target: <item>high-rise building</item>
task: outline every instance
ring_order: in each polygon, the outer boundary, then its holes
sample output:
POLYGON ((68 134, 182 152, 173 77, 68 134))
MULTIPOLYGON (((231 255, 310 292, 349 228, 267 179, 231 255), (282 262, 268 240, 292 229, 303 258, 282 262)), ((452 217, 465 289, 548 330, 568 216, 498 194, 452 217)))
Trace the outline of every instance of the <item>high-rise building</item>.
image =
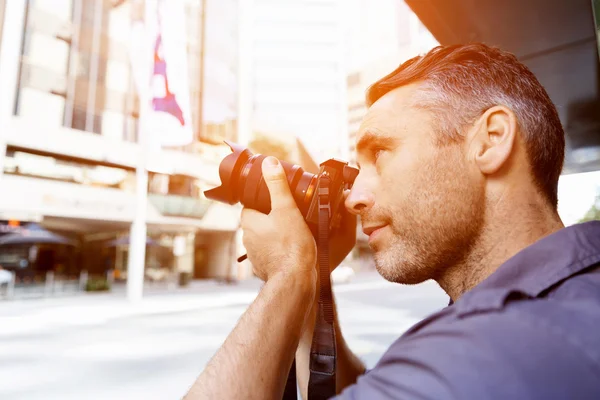
POLYGON ((0 0, 0 44, 2 40, 2 35, 4 19, 4 13, 6 0, 0 0))
MULTIPOLYGON (((202 63, 204 74, 197 74, 198 78, 203 80, 201 84, 203 97, 196 96, 197 100, 202 98, 202 113, 198 120, 204 124, 204 130, 200 132, 200 139, 204 142, 219 144, 225 139, 238 141, 239 75, 238 71, 239 57, 239 0, 195 0, 201 19, 195 14, 188 15, 188 27, 194 26, 196 31, 189 33, 189 37, 199 42, 198 47, 199 56, 197 61, 202 63), (204 21, 204 28, 202 31, 199 21, 204 21), (201 11, 203 3, 205 11, 201 11)), ((198 103, 197 109, 201 108, 198 103)))
MULTIPOLYGON (((145 153, 149 159, 148 210, 146 218, 149 233, 147 267, 166 267, 172 271, 192 272, 196 277, 225 276, 235 261, 235 235, 239 220, 230 207, 209 202, 200 192, 219 183, 217 164, 229 149, 219 144, 224 139, 236 140, 238 112, 238 0, 184 0, 190 99, 194 142, 187 146, 150 152, 139 144, 138 120, 140 109, 129 62, 131 24, 134 11, 131 0, 0 0, 0 162, 3 174, 0 181, 0 221, 17 220, 22 224, 33 221, 73 238, 79 243, 74 256, 61 273, 71 273, 83 269, 96 274, 112 268, 126 275, 129 228, 135 212, 135 176, 139 158, 145 153)), ((34 260, 20 261, 4 250, 0 262, 5 268, 32 264, 34 260)))
POLYGON ((253 0, 248 15, 248 31, 252 37, 248 44, 253 49, 246 54, 251 59, 246 78, 250 83, 247 98, 252 105, 250 120, 251 132, 247 134, 262 133, 296 137, 301 139, 318 163, 332 157, 345 157, 347 152, 346 115, 346 94, 343 42, 343 0, 280 1, 270 0, 253 0))

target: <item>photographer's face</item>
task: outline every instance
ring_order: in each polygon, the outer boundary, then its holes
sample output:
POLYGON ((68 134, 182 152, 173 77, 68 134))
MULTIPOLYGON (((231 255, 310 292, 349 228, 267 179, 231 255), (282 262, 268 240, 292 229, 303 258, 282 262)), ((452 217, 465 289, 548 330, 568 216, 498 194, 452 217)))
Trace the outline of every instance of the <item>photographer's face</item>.
POLYGON ((440 134, 435 130, 432 122, 435 117, 431 112, 417 109, 408 104, 416 85, 408 85, 392 91, 384 96, 369 108, 357 137, 357 158, 360 168, 360 172, 346 201, 346 207, 352 212, 360 215, 364 232, 370 235, 369 244, 374 252, 377 269, 383 277, 391 281, 410 284, 438 278, 445 269, 462 261, 481 230, 483 224, 484 190, 483 182, 467 158, 464 143, 450 144, 441 146, 435 143, 440 134))

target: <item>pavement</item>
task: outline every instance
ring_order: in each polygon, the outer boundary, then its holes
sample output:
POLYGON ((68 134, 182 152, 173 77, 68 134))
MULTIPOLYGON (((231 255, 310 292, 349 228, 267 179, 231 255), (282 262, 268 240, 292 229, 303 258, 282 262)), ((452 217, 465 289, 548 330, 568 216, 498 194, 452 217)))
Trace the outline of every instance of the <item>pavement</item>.
MULTIPOLYGON (((261 281, 252 279, 232 285, 225 285, 211 281, 195 282, 188 288, 168 292, 148 290, 144 300, 136 304, 129 304, 121 292, 70 297, 0 302, 0 399, 65 399, 146 399, 181 399, 261 288, 261 281)), ((409 287, 386 282, 374 272, 357 274, 349 283, 334 285, 342 331, 352 350, 371 368, 390 344, 412 325, 447 304, 448 298, 434 282, 409 287)))

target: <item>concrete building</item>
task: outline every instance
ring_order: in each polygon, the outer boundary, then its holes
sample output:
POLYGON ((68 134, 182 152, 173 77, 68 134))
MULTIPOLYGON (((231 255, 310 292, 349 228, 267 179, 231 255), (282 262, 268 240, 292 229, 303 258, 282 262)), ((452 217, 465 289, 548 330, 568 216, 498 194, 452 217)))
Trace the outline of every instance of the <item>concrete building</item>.
MULTIPOLYGON (((236 140, 238 112, 238 0, 185 0, 190 96, 195 142, 184 148, 170 148, 152 152, 140 146, 138 134, 139 100, 135 92, 128 59, 129 34, 132 12, 130 0, 0 0, 0 158, 0 219, 4 226, 22 225, 32 221, 75 240, 77 245, 65 263, 54 262, 58 274, 74 274, 83 269, 99 275, 113 268, 121 278, 126 276, 129 229, 135 213, 136 167, 144 152, 149 160, 148 202, 146 219, 148 230, 146 270, 163 268, 175 273, 187 272, 198 278, 228 276, 234 268, 239 209, 211 202, 203 197, 202 191, 218 184, 218 163, 230 149, 220 144, 224 138, 236 140)), ((21 249, 17 257, 3 250, 0 263, 7 268, 34 269, 35 257, 21 249)))

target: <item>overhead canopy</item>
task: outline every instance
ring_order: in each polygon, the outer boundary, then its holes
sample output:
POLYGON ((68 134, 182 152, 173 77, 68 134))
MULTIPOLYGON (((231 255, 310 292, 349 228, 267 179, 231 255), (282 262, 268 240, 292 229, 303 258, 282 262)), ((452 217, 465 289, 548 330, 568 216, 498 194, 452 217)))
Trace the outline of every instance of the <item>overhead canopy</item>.
POLYGON ((582 172, 600 170, 600 71, 597 40, 591 0, 405 0, 409 6, 441 44, 483 42, 512 52, 531 69, 546 89, 556 105, 567 136, 567 150, 564 173, 582 172))
POLYGON ((61 244, 75 246, 76 242, 68 238, 45 229, 36 223, 31 223, 13 233, 11 233, 0 236, 0 246, 7 245, 30 244, 61 244))

